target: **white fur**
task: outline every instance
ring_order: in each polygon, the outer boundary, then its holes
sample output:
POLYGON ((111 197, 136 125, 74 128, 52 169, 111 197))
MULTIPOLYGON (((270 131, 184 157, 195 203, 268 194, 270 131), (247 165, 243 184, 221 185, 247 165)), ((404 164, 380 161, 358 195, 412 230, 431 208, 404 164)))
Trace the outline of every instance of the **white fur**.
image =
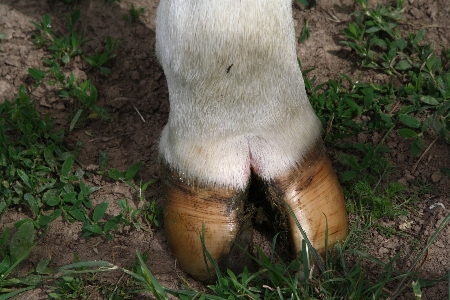
POLYGON ((164 161, 186 178, 199 183, 244 189, 248 183, 251 166, 263 179, 270 180, 299 163, 320 135, 320 124, 307 98, 301 73, 297 63, 295 35, 292 16, 292 0, 161 0, 157 13, 156 26, 156 53, 164 69, 168 84, 170 100, 170 111, 168 123, 162 132, 159 149, 164 161))

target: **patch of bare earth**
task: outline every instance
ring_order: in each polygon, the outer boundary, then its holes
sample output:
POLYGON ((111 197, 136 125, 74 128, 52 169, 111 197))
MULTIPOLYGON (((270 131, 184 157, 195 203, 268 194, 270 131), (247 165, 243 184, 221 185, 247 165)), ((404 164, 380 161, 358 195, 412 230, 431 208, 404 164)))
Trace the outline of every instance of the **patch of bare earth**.
MULTIPOLYGON (((112 75, 106 76, 91 68, 79 58, 72 61, 64 71, 68 73, 73 72, 80 78, 92 80, 99 92, 99 104, 108 108, 112 117, 111 121, 89 119, 80 124, 70 133, 67 128, 73 113, 74 103, 60 99, 53 88, 45 87, 32 87, 27 68, 47 69, 42 60, 50 55, 45 51, 37 48, 31 41, 35 29, 29 20, 38 22, 45 13, 50 15, 53 29, 62 32, 66 27, 63 14, 69 13, 70 7, 61 1, 51 0, 2 0, 0 4, 0 31, 7 37, 0 44, 0 100, 12 99, 20 84, 26 84, 29 92, 39 105, 38 110, 56 119, 59 125, 66 129, 66 145, 72 149, 79 140, 83 144, 79 158, 84 166, 96 167, 100 152, 107 151, 110 159, 109 166, 123 171, 137 161, 144 162, 139 177, 144 181, 155 180, 146 193, 147 199, 162 199, 159 177, 157 146, 159 135, 167 120, 169 110, 167 86, 163 72, 153 53, 155 38, 155 17, 158 0, 127 0, 109 5, 100 0, 80 1, 81 21, 77 28, 92 40, 83 47, 83 52, 89 54, 102 51, 106 35, 122 41, 111 67, 112 75), (131 5, 146 8, 138 23, 131 23, 121 19, 131 5)), ((106 242, 101 236, 86 240, 81 237, 81 225, 60 218, 51 224, 48 233, 44 235, 30 257, 22 265, 24 271, 36 265, 43 256, 51 257, 50 266, 55 268, 73 262, 74 252, 82 260, 105 260, 129 269, 135 258, 136 251, 149 253, 148 267, 162 284, 171 288, 181 288, 183 277, 195 288, 205 289, 201 284, 191 279, 178 269, 166 242, 163 226, 136 230, 126 227, 116 233, 114 240, 106 242)), ((435 192, 424 196, 408 216, 397 220, 383 220, 385 225, 402 231, 408 236, 425 243, 450 209, 450 178, 441 175, 439 167, 450 167, 449 145, 443 140, 437 139, 419 161, 409 151, 410 142, 392 134, 386 144, 394 150, 389 157, 397 167, 396 180, 413 190, 415 180, 427 180, 434 186, 435 192), (429 206, 442 203, 432 210, 429 206)), ((310 76, 318 76, 317 82, 323 82, 329 78, 337 80, 342 72, 355 79, 361 71, 356 64, 357 56, 338 43, 343 38, 341 31, 357 6, 350 0, 319 0, 314 8, 307 10, 303 8, 295 9, 294 15, 298 36, 306 18, 310 22, 311 37, 297 48, 304 70, 317 66, 310 76)), ((413 32, 426 26, 428 40, 448 46, 450 37, 450 7, 447 1, 409 0, 406 4, 407 22, 403 29, 413 32)), ((137 195, 128 185, 108 180, 99 176, 93 176, 88 184, 101 187, 92 197, 94 206, 107 199, 110 204, 107 214, 116 215, 120 211, 116 200, 129 199, 134 208, 140 204, 137 195)), ((370 252, 385 261, 399 251, 404 252, 397 267, 405 270, 411 260, 412 246, 399 236, 389 237, 382 232, 372 231, 369 246, 370 252)), ((433 246, 421 270, 425 277, 437 278, 449 271, 450 228, 446 228, 433 246)), ((424 290, 423 299, 443 299, 448 296, 446 282, 424 290)), ((16 212, 10 211, 0 219, 0 228, 11 227, 14 222, 29 215, 27 211, 16 212)), ((21 296, 19 299, 45 299, 49 290, 45 286, 21 296)), ((385 82, 388 78, 382 74, 366 71, 361 79, 370 82, 385 82)), ((360 140, 379 142, 380 136, 359 136, 360 140)), ((266 246, 269 242, 259 234, 256 243, 266 246)), ((118 272, 108 275, 110 280, 115 281, 122 275, 118 272)), ((431 134, 425 138, 429 146, 436 138, 431 134)), ((138 299, 150 299, 151 295, 141 294, 138 299)), ((101 299, 100 293, 93 292, 93 298, 101 299)), ((405 294, 402 299, 412 299, 413 295, 405 294)))

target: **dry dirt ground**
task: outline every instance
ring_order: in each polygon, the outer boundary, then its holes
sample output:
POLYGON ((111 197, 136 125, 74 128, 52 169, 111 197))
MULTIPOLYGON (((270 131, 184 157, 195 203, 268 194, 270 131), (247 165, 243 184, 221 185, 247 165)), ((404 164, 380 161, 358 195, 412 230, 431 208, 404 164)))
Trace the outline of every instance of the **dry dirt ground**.
MULTIPOLYGON (((29 84, 28 67, 46 69, 42 61, 49 53, 36 47, 31 40, 35 29, 29 20, 38 22, 44 14, 49 14, 55 31, 66 29, 63 15, 69 12, 70 6, 56 0, 0 0, 0 31, 6 35, 0 46, 0 100, 13 98, 20 84, 27 84, 29 92, 39 105, 39 111, 56 119, 59 125, 66 128, 66 146, 73 148, 78 141, 84 143, 79 158, 85 166, 97 166, 100 152, 107 151, 111 160, 109 166, 124 170, 137 161, 144 162, 139 176, 144 181, 154 180, 146 194, 146 198, 162 200, 160 185, 157 147, 158 137, 169 115, 168 92, 163 71, 154 56, 156 0, 124 0, 120 3, 105 4, 103 0, 85 0, 80 2, 81 21, 77 29, 84 30, 86 37, 94 39, 83 47, 83 53, 93 53, 103 50, 106 35, 123 40, 111 67, 113 73, 109 76, 101 75, 79 59, 72 62, 66 71, 73 72, 82 79, 91 79, 99 91, 99 104, 108 108, 112 117, 111 121, 91 120, 81 123, 73 132, 68 131, 72 102, 60 100, 54 90, 43 88, 34 88, 29 84), (138 23, 133 23, 122 20, 131 4, 146 8, 138 23)), ((76 252, 81 260, 106 260, 128 269, 135 259, 136 250, 149 253, 148 266, 162 284, 172 288, 182 288, 181 278, 188 278, 177 267, 166 242, 163 225, 149 231, 125 230, 116 234, 114 240, 107 242, 100 236, 86 240, 81 237, 81 224, 72 224, 60 218, 51 224, 49 231, 22 267, 27 270, 45 256, 51 257, 51 266, 56 267, 71 263, 76 252)), ((450 167, 449 145, 438 139, 423 158, 414 172, 410 170, 418 158, 410 155, 409 142, 393 135, 388 138, 388 144, 394 151, 389 158, 399 167, 395 178, 407 186, 415 179, 428 180, 434 187, 435 193, 422 196, 415 213, 398 220, 381 220, 393 229, 406 224, 405 233, 425 242, 450 209, 450 179, 439 172, 439 167, 450 167), (435 203, 444 204, 433 210, 428 208, 435 203)), ((329 78, 337 79, 342 72, 356 78, 360 71, 355 63, 356 56, 337 42, 343 38, 340 31, 357 7, 352 0, 319 0, 313 9, 295 8, 294 13, 298 36, 305 19, 309 19, 311 36, 305 43, 298 46, 298 54, 305 69, 318 66, 313 73, 321 83, 329 78)), ((427 38, 437 44, 450 45, 450 4, 448 0, 408 0, 405 5, 408 22, 404 29, 408 31, 416 31, 422 26, 427 27, 427 38)), ((126 185, 93 176, 91 184, 102 187, 93 196, 94 206, 106 199, 110 202, 108 213, 115 216, 119 211, 117 199, 130 199, 133 205, 139 204, 137 194, 126 185)), ((422 270, 424 277, 437 278, 449 271, 450 228, 446 228, 432 247, 422 270)), ((410 251, 410 247, 398 236, 390 237, 380 232, 372 231, 368 244, 370 251, 384 261, 399 251, 410 251)), ((448 298, 446 282, 425 290, 423 299, 444 299, 448 298)), ((0 219, 0 227, 10 226, 17 220, 26 216, 22 212, 9 212, 0 219)), ((48 288, 44 287, 19 297, 22 299, 47 299, 48 288)), ((381 74, 366 72, 363 78, 370 82, 382 81, 387 78, 381 74)), ((380 139, 374 136, 363 136, 359 139, 370 141, 380 139)), ((189 285, 202 289, 201 284, 189 279, 189 285)), ((413 299, 412 294, 405 294, 402 299, 413 299)), ((142 294, 138 299, 150 299, 149 295, 142 294)), ((434 136, 427 136, 427 144, 434 140, 434 136)), ((92 299, 102 299, 94 293, 92 299)), ((256 243, 267 243, 263 238, 256 243)))

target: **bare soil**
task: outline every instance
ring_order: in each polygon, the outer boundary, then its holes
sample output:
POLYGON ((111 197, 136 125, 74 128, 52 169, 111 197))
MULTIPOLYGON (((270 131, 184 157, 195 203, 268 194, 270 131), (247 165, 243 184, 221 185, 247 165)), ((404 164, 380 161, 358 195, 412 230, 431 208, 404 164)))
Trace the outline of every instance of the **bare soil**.
MULTIPOLYGON (((112 117, 111 122, 88 118, 69 133, 68 126, 73 114, 73 103, 59 99, 54 89, 47 87, 32 88, 27 68, 46 69, 42 59, 50 55, 45 50, 36 48, 31 39, 35 28, 29 21, 39 22, 44 13, 50 15, 53 29, 60 32, 67 28, 63 14, 69 14, 70 6, 58 0, 2 0, 0 4, 0 31, 7 37, 0 44, 0 99, 12 99, 21 84, 26 84, 30 93, 39 105, 38 110, 43 114, 48 114, 66 129, 65 145, 73 149, 79 140, 83 144, 79 158, 82 164, 90 168, 97 168, 100 153, 107 150, 110 159, 109 166, 123 171, 137 161, 144 162, 138 177, 144 181, 155 180, 146 193, 147 200, 157 199, 160 205, 163 200, 160 184, 157 146, 159 135, 167 120, 169 111, 168 92, 164 74, 153 53, 155 38, 155 17, 158 0, 123 0, 119 3, 107 4, 100 0, 80 1, 81 21, 77 27, 92 41, 83 46, 83 53, 89 54, 103 50, 106 36, 123 41, 111 66, 112 73, 109 77, 92 69, 80 59, 71 62, 64 71, 73 72, 80 78, 92 80, 99 92, 99 104, 108 108, 112 117), (146 8, 138 22, 132 23, 122 19, 131 5, 146 8)), ((163 226, 136 230, 126 228, 116 233, 114 240, 106 242, 103 237, 95 237, 88 240, 81 238, 81 224, 68 222, 60 217, 51 224, 48 232, 22 267, 24 271, 36 265, 43 256, 51 257, 50 266, 55 268, 73 262, 75 252, 81 260, 105 260, 129 269, 136 257, 136 251, 149 253, 148 266, 162 284, 171 288, 182 288, 182 278, 198 289, 206 289, 202 284, 194 281, 177 268, 176 263, 167 245, 163 226)), ((371 253, 385 261, 401 250, 403 254, 398 267, 405 270, 411 261, 412 245, 407 243, 411 237, 425 243, 445 216, 450 212, 450 178, 440 173, 439 167, 450 167, 449 144, 437 138, 413 171, 413 165, 419 160, 409 152, 410 142, 392 133, 386 143, 394 150, 389 157, 398 168, 394 179, 412 189, 414 180, 426 180, 432 184, 435 192, 425 195, 407 217, 394 220, 381 220, 381 224, 404 233, 408 238, 387 235, 381 231, 372 230, 366 244, 371 253), (442 204, 433 209, 429 207, 437 202, 442 204)), ((306 18, 310 22, 311 37, 297 48, 304 70, 317 66, 310 76, 317 76, 317 82, 323 82, 330 78, 337 80, 342 72, 356 79, 361 70, 357 67, 355 54, 338 43, 343 38, 341 30, 357 7, 352 0, 318 0, 316 6, 310 9, 296 7, 293 12, 298 36, 306 18)), ((410 32, 427 27, 427 40, 448 46, 450 37, 450 6, 448 0, 410 0, 405 3, 407 20, 403 29, 410 32)), ((110 202, 108 214, 116 216, 120 211, 116 200, 128 198, 135 207, 140 204, 137 193, 127 185, 109 180, 99 176, 92 176, 90 184, 102 188, 92 196, 94 206, 106 199, 110 202)), ((450 228, 446 228, 431 249, 421 269, 423 277, 438 278, 449 271, 450 228)), ((423 299, 447 299, 448 288, 445 282, 424 290, 423 299)), ((11 227, 15 221, 28 216, 25 211, 10 211, 0 219, 0 228, 11 227)), ((21 296, 17 299, 46 299, 49 289, 45 286, 21 296)), ((373 82, 385 82, 388 78, 380 73, 365 71, 361 80, 373 82)), ((270 241, 258 232, 254 242, 266 248, 270 241)), ((360 135, 357 140, 379 142, 380 136, 360 135)), ((92 291, 91 299, 102 299, 99 292, 92 291)), ((431 134, 425 138, 428 146, 436 137, 431 134)), ((121 273, 111 274, 110 280, 117 281, 121 273)), ((151 299, 149 294, 141 294, 137 299, 151 299)), ((413 299, 413 294, 405 293, 402 299, 413 299)))

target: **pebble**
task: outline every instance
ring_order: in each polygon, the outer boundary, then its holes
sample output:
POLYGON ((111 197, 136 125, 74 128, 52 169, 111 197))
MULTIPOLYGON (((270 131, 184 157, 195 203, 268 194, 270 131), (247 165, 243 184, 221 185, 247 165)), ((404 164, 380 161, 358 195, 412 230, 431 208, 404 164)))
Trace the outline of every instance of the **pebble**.
POLYGON ((398 242, 396 241, 388 241, 384 243, 384 246, 388 249, 393 249, 395 250, 398 244, 398 242))
POLYGON ((390 252, 389 251, 388 249, 384 247, 380 247, 379 251, 377 251, 381 254, 385 254, 390 252))
POLYGON ((417 19, 423 19, 425 18, 425 14, 422 11, 415 7, 412 7, 409 12, 409 13, 417 19))
POLYGON ((5 64, 12 66, 14 66, 18 68, 21 67, 20 57, 11 55, 5 60, 5 64))
POLYGON ((416 177, 410 174, 410 172, 406 172, 405 177, 407 180, 414 180, 416 177))
POLYGON ((440 171, 436 171, 431 175, 431 179, 433 183, 436 183, 441 180, 442 176, 442 173, 440 171))
MULTIPOLYGON (((5 95, 5 94, 13 89, 13 87, 9 82, 2 80, 0 80, 0 95, 5 95)), ((2 100, 4 99, 0 99, 0 101, 2 100)))
POLYGON ((408 181, 404 178, 402 178, 397 181, 397 182, 405 186, 406 188, 408 185, 408 181))
POLYGON ((408 220, 408 217, 403 215, 402 215, 398 217, 399 220, 404 222, 408 220))

